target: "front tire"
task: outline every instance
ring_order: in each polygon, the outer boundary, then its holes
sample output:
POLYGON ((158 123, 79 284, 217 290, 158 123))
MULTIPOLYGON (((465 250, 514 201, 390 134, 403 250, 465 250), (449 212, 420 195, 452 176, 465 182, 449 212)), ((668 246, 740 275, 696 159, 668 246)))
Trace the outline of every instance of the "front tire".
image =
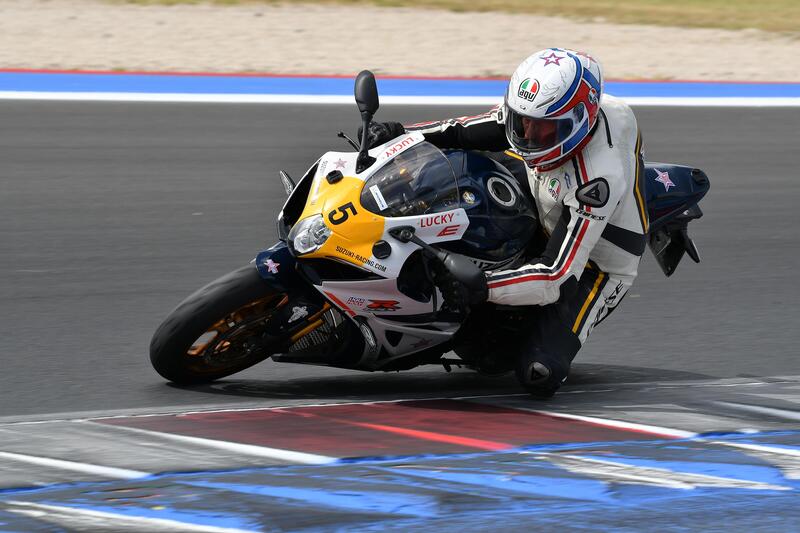
POLYGON ((189 296, 166 318, 153 335, 150 346, 150 359, 155 370, 167 380, 180 384, 195 384, 206 383, 241 371, 267 358, 280 349, 281 339, 268 337, 265 328, 277 310, 287 302, 286 294, 277 290, 261 278, 255 266, 250 264, 219 278, 189 296))

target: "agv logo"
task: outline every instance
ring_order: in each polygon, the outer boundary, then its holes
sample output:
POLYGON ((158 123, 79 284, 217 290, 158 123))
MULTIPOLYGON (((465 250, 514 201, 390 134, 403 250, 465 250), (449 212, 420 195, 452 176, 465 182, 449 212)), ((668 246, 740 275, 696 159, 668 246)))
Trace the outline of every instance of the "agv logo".
POLYGON ((539 83, 536 79, 526 78, 520 85, 518 91, 518 96, 528 101, 533 101, 538 93, 539 89, 539 83))

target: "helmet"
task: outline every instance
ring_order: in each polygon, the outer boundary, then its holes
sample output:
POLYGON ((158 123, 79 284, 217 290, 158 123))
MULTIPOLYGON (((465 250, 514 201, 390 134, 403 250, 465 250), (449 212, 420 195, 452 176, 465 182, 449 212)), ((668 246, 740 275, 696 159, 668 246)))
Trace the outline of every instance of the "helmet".
POLYGON ((513 74, 505 97, 504 114, 506 136, 513 150, 525 159, 528 164, 535 167, 550 166, 565 160, 586 141, 596 123, 603 87, 602 70, 600 64, 590 56, 580 52, 558 48, 550 48, 535 53, 522 62, 513 74))

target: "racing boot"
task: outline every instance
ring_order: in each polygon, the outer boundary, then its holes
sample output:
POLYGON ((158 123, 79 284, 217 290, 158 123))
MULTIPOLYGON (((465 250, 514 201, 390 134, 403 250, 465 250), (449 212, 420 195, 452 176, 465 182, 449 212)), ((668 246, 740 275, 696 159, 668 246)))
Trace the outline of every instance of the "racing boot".
POLYGON ((569 363, 562 360, 558 357, 536 350, 531 353, 524 353, 519 357, 515 371, 517 378, 522 386, 534 397, 540 399, 546 399, 551 398, 567 378, 569 373, 570 367, 569 363))

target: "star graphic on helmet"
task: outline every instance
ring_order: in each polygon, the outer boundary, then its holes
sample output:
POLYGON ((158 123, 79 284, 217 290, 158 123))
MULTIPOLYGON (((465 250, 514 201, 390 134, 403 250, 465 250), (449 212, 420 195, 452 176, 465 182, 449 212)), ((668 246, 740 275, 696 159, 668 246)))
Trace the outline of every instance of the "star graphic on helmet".
POLYGON ((559 60, 565 59, 565 56, 557 56, 554 51, 548 56, 539 56, 539 58, 545 60, 544 66, 551 64, 555 64, 560 66, 559 60))
POLYGON ((346 165, 346 161, 345 161, 340 158, 334 163, 337 169, 344 169, 346 165))
POLYGON ((662 172, 656 168, 655 170, 658 176, 654 180, 661 183, 665 186, 665 191, 668 191, 670 187, 674 187, 675 185, 671 180, 669 176, 668 172, 662 172))

